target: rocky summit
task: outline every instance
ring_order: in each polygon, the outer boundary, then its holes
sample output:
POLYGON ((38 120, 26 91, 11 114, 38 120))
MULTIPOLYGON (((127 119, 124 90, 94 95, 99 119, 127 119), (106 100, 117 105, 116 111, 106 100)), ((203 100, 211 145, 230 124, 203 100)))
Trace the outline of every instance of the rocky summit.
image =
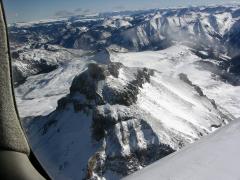
POLYGON ((192 84, 186 75, 180 74, 178 78, 166 85, 167 77, 161 78, 161 73, 147 68, 129 68, 120 63, 111 63, 107 65, 101 65, 94 63, 88 65, 87 69, 75 77, 70 88, 70 93, 58 101, 58 105, 56 110, 47 116, 39 117, 32 120, 28 130, 32 132, 37 130, 39 138, 34 147, 41 157, 43 153, 47 164, 50 159, 55 159, 58 168, 54 174, 56 179, 60 179, 65 175, 73 178, 78 177, 90 179, 107 178, 111 176, 118 178, 125 176, 132 173, 177 150, 185 145, 194 141, 202 136, 212 132, 214 128, 219 127, 233 120, 233 117, 218 108, 214 101, 210 100, 201 90, 198 86, 192 84), (191 117, 168 113, 167 106, 162 98, 168 99, 169 103, 176 103, 176 111, 192 112, 191 117), (174 83, 178 83, 191 93, 176 94, 171 87, 174 83), (58 146, 62 143, 66 144, 60 148, 55 148, 46 154, 41 152, 47 147, 58 146), (193 116, 198 116, 200 112, 207 118, 200 118, 198 122, 193 116), (157 94, 147 94, 154 89, 158 89, 157 94), (78 167, 80 171, 72 172, 72 166, 78 167), (152 111, 159 110, 157 117, 152 111), (61 141, 67 137, 66 143, 61 141), (155 110, 150 107, 157 105, 155 110), (172 120, 171 125, 167 123, 172 120), (78 157, 73 159, 73 155, 78 157))

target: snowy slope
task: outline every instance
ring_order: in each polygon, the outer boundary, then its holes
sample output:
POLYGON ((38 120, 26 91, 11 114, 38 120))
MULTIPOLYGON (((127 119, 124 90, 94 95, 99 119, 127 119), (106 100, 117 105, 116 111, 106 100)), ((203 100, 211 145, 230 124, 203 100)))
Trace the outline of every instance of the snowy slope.
POLYGON ((164 180, 168 180, 172 179, 177 180, 184 180, 188 179, 195 180, 211 180, 215 179, 222 180, 236 180, 240 179, 239 166, 240 158, 239 154, 240 148, 240 143, 239 139, 240 135, 240 120, 237 120, 222 128, 218 131, 207 137, 203 138, 197 142, 191 145, 184 148, 180 151, 171 155, 126 178, 126 180, 140 180, 151 179, 156 180, 160 179, 164 180))
POLYGON ((114 16, 114 17, 106 19, 105 18, 101 25, 105 27, 106 28, 114 28, 112 29, 116 28, 115 29, 123 28, 127 28, 132 26, 130 22, 127 20, 130 20, 126 17, 124 18, 120 16, 118 17, 119 16, 114 16))
MULTIPOLYGON (((174 77, 178 76, 179 73, 183 73, 187 74, 190 80, 201 87, 205 94, 210 98, 215 100, 217 104, 223 107, 235 116, 238 117, 240 116, 240 103, 239 105, 240 99, 239 93, 240 87, 238 86, 232 85, 224 80, 222 78, 222 69, 217 65, 221 62, 213 59, 203 59, 198 56, 192 52, 192 49, 182 45, 176 45, 164 50, 158 51, 131 52, 127 53, 111 53, 111 61, 116 62, 120 62, 127 66, 132 67, 145 67, 157 70, 168 76, 174 77), (216 64, 216 66, 212 65, 216 64)), ((235 75, 234 77, 236 80, 237 78, 235 75)))
POLYGON ((88 53, 83 51, 68 49, 60 48, 57 52, 53 52, 45 50, 37 49, 26 51, 19 55, 24 57, 25 61, 19 61, 15 62, 23 63, 27 62, 26 68, 22 69, 20 65, 17 70, 22 70, 21 73, 23 74, 30 71, 33 75, 27 73, 25 82, 21 84, 15 88, 15 94, 19 109, 21 117, 23 118, 31 116, 47 115, 55 109, 57 105, 57 101, 62 97, 68 94, 70 86, 74 77, 79 73, 85 69, 88 63, 92 62, 92 56, 88 53), (47 59, 49 63, 50 60, 55 61, 57 65, 58 65, 56 69, 51 71, 47 73, 36 73, 32 65, 36 61, 38 62, 40 58, 47 59), (27 57, 30 60, 26 60, 26 55, 27 57))
POLYGON ((223 126, 235 119, 212 100, 205 96, 199 87, 193 84, 188 79, 186 75, 182 74, 174 78, 146 68, 130 68, 118 63, 111 63, 107 65, 90 64, 87 69, 74 78, 73 82, 70 89, 70 94, 59 100, 57 109, 48 115, 37 117, 29 122, 25 121, 25 125, 30 142, 35 153, 54 179, 72 179, 95 178, 118 179, 131 173, 181 148, 187 144, 191 143, 223 126))
POLYGON ((27 77, 39 74, 43 74, 48 73, 56 69, 63 64, 75 58, 80 57, 84 54, 84 51, 79 51, 63 48, 59 46, 45 45, 45 47, 37 48, 30 47, 26 46, 19 47, 14 50, 11 51, 13 60, 12 64, 13 68, 14 81, 16 85, 23 84, 27 77))

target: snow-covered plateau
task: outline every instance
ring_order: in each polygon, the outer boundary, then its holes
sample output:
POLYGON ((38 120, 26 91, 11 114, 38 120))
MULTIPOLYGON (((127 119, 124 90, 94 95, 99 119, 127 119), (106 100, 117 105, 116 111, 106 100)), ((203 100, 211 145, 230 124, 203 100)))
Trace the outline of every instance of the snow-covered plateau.
MULTIPOLYGON (((236 148, 233 144, 237 142, 237 132, 240 104, 240 6, 219 6, 180 8, 104 13, 89 17, 82 17, 76 16, 54 20, 26 23, 11 24, 9 28, 16 99, 21 117, 32 149, 42 165, 53 179, 62 180, 95 179, 118 180, 139 170, 138 174, 128 177, 135 179, 148 179, 152 176, 165 179, 213 179, 212 172, 218 173, 214 166, 219 163, 219 180, 229 176, 228 172, 224 172, 225 165, 231 166, 219 151, 237 154, 234 149, 224 150, 225 145, 231 148, 236 148), (169 173, 171 169, 176 169, 176 174, 169 173), (212 170, 208 177, 207 168, 212 170), (187 161, 181 167, 182 160, 187 161), (204 173, 200 176, 195 171, 204 173)), ((237 172, 233 168, 231 179, 238 179, 237 172)))

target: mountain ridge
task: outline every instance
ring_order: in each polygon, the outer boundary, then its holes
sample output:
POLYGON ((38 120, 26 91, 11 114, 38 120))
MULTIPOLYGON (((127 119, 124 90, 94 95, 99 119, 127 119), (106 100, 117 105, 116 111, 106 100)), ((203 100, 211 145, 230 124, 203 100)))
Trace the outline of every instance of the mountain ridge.
POLYGON ((171 153, 209 133, 235 119, 222 111, 214 102, 206 97, 198 86, 194 85, 188 80, 186 75, 181 74, 179 79, 169 79, 169 77, 162 77, 158 72, 144 68, 130 68, 126 67, 120 63, 111 63, 107 65, 89 64, 88 69, 74 78, 70 90, 70 94, 58 101, 58 106, 56 110, 50 114, 44 117, 37 117, 30 122, 32 123, 26 125, 29 132, 29 136, 34 151, 41 159, 45 159, 42 163, 50 169, 55 169, 48 172, 56 179, 62 179, 66 176, 72 179, 79 178, 96 179, 106 178, 111 174, 118 178, 125 176, 171 153), (53 149, 45 155, 45 147, 51 147, 54 143, 57 147, 64 135, 68 137, 67 141, 69 144, 58 149, 53 149), (176 83, 180 83, 180 87, 184 88, 187 93, 183 94, 171 88, 176 83), (81 161, 81 166, 82 172, 72 172, 72 167, 81 161), (59 165, 54 164, 54 168, 47 162, 55 158, 59 165), (179 110, 169 112, 169 106, 174 104, 179 110), (72 160, 71 155, 80 153, 78 160, 72 160), (154 98, 149 90, 149 86, 156 91, 154 98), (73 148, 77 142, 80 150, 73 148), (56 155, 63 152, 67 152, 57 158, 56 155), (77 132, 84 127, 86 128, 83 132, 77 132), (89 140, 86 142, 80 137, 84 137, 89 140), (207 117, 196 117, 201 114, 207 117), (86 144, 89 149, 84 149, 86 144), (149 106, 155 107, 149 110, 149 106), (30 132, 38 132, 36 135, 30 132), (79 130, 77 126, 82 126, 79 130), (189 93, 193 90, 193 94, 189 93), (162 96, 162 100, 158 98, 162 96), (84 126, 85 122, 88 126, 84 126), (86 153, 82 154, 84 150, 86 153))

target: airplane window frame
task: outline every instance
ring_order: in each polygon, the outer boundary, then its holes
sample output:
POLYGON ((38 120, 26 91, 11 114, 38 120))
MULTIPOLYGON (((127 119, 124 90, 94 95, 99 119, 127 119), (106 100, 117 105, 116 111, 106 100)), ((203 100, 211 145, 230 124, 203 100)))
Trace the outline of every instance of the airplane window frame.
POLYGON ((22 127, 21 124, 17 107, 14 93, 13 84, 12 67, 11 62, 11 57, 8 34, 7 22, 5 14, 4 5, 2 0, 0 2, 0 32, 1 36, 0 43, 0 56, 1 62, 0 66, 1 72, 0 83, 1 87, 0 106, 0 122, 1 130, 5 133, 1 133, 0 148, 0 177, 6 179, 24 179, 28 180, 33 179, 37 179, 41 180, 50 178, 42 167, 29 147, 26 136, 22 127))

